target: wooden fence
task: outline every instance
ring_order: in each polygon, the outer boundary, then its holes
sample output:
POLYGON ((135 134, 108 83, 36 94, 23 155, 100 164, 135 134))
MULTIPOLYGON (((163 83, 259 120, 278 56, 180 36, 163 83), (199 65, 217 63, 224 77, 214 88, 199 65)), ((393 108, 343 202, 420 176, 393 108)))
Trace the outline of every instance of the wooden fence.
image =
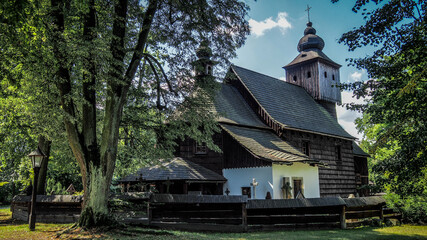
MULTIPOLYGON (((201 196, 189 195, 154 194, 126 194, 115 197, 123 201, 132 202, 126 210, 122 207, 116 208, 112 206, 113 214, 122 215, 121 221, 125 223, 146 225, 154 227, 198 231, 212 231, 235 232, 291 228, 344 228, 359 226, 366 219, 377 218, 383 220, 393 218, 400 219, 401 215, 394 212, 390 209, 385 208, 385 200, 381 197, 368 197, 343 199, 339 197, 331 198, 320 198, 269 200, 252 200, 244 196, 205 195, 201 196)), ((37 200, 37 222, 46 222, 68 223, 77 221, 81 210, 82 197, 65 195, 45 196, 38 195, 37 200)), ((30 196, 16 196, 13 200, 11 207, 13 218, 27 221, 30 202, 30 196)))
MULTIPOLYGON (((82 196, 60 195, 52 195, 48 196, 44 195, 37 195, 37 199, 36 214, 37 222, 50 223, 72 223, 77 221, 79 217, 81 212, 82 196)), ((12 218, 25 221, 28 221, 28 217, 30 209, 31 203, 31 196, 16 195, 13 199, 11 205, 12 218)))
POLYGON ((263 229, 286 228, 329 228, 340 227, 345 228, 345 202, 340 198, 312 198, 310 199, 299 199, 277 200, 249 200, 247 206, 247 213, 248 223, 252 229, 263 229))
POLYGON ((400 213, 396 213, 391 209, 386 207, 385 200, 381 197, 362 197, 358 198, 350 198, 342 199, 346 202, 346 207, 345 216, 347 220, 347 227, 355 227, 359 226, 363 223, 363 219, 371 218, 375 218, 377 217, 382 220, 392 219, 396 219, 400 221, 402 217, 400 213))
POLYGON ((147 216, 148 220, 148 225, 157 227, 166 228, 197 231, 200 230, 231 232, 239 232, 247 230, 247 219, 246 212, 247 196, 230 196, 214 195, 204 196, 184 195, 156 194, 150 199, 147 216))
POLYGON ((147 219, 145 224, 162 228, 167 228, 198 231, 216 231, 235 232, 292 228, 344 228, 359 226, 362 219, 373 218, 378 218, 382 220, 389 218, 395 218, 400 220, 400 214, 395 213, 390 209, 384 209, 385 201, 382 197, 368 197, 348 199, 343 199, 339 197, 331 198, 321 198, 270 200, 251 200, 243 196, 196 196, 184 195, 154 194, 149 201, 147 211, 147 219))

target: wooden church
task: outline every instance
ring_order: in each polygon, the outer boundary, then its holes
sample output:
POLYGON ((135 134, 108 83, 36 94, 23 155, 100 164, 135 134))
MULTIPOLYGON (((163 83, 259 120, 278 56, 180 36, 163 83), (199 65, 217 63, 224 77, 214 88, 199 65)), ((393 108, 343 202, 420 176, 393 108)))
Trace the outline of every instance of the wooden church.
MULTIPOLYGON (((298 44, 299 55, 290 63, 283 67, 286 72, 286 81, 281 80, 237 66, 231 66, 215 99, 214 109, 221 116, 217 121, 223 131, 213 136, 215 144, 222 148, 222 153, 211 151, 203 144, 199 145, 191 139, 179 142, 179 148, 176 153, 177 158, 172 161, 181 164, 179 170, 153 174, 159 176, 163 174, 163 178, 157 179, 144 178, 144 182, 155 184, 160 192, 183 193, 242 195, 259 199, 270 198, 277 199, 303 197, 309 198, 335 196, 347 197, 351 194, 367 195, 360 187, 368 184, 367 154, 361 150, 355 142, 355 138, 346 132, 337 121, 336 104, 341 102, 340 89, 334 86, 340 83, 339 70, 341 66, 333 61, 322 52, 324 45, 323 39, 316 35, 316 31, 309 22, 298 44), (169 189, 171 180, 174 184, 173 189, 169 189)), ((200 76, 211 74, 213 63, 210 59, 211 52, 208 46, 201 44, 196 54, 203 67, 202 71, 195 71, 200 76)), ((122 184, 130 184, 141 180, 144 176, 138 178, 138 174, 142 175, 148 169, 141 169, 139 173, 127 177, 121 180, 122 184)))

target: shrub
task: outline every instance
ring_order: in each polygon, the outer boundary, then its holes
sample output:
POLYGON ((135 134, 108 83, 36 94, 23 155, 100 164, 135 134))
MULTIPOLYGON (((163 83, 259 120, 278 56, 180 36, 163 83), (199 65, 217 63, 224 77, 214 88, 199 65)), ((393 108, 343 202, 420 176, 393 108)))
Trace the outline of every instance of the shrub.
POLYGON ((401 213, 403 218, 403 221, 409 223, 417 223, 422 224, 427 223, 427 196, 409 196, 405 198, 395 193, 388 193, 385 197, 388 206, 401 213))

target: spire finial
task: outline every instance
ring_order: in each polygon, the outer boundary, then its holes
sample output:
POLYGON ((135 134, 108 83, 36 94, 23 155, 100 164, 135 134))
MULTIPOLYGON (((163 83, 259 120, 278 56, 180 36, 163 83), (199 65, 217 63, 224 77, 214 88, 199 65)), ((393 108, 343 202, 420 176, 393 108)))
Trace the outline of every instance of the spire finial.
POLYGON ((308 17, 308 22, 312 22, 310 20, 310 16, 309 12, 312 7, 310 7, 307 3, 307 9, 304 11, 307 11, 308 17))

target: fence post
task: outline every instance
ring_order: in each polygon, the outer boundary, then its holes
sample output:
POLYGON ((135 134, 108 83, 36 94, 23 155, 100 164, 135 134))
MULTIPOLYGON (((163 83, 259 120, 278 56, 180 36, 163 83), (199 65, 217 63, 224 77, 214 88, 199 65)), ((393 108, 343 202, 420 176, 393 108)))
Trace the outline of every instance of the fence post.
POLYGON ((147 203, 147 224, 149 225, 151 224, 152 216, 152 211, 151 206, 149 200, 147 203))
POLYGON ((243 231, 246 232, 248 228, 247 223, 247 214, 246 203, 242 203, 242 223, 243 231))
POLYGON ((379 208, 379 216, 382 222, 383 220, 384 222, 384 217, 383 206, 381 203, 379 206, 380 210, 379 208))
POLYGON ((341 229, 346 229, 346 215, 345 210, 346 212, 346 207, 345 205, 343 206, 342 207, 340 215, 340 219, 341 229))

